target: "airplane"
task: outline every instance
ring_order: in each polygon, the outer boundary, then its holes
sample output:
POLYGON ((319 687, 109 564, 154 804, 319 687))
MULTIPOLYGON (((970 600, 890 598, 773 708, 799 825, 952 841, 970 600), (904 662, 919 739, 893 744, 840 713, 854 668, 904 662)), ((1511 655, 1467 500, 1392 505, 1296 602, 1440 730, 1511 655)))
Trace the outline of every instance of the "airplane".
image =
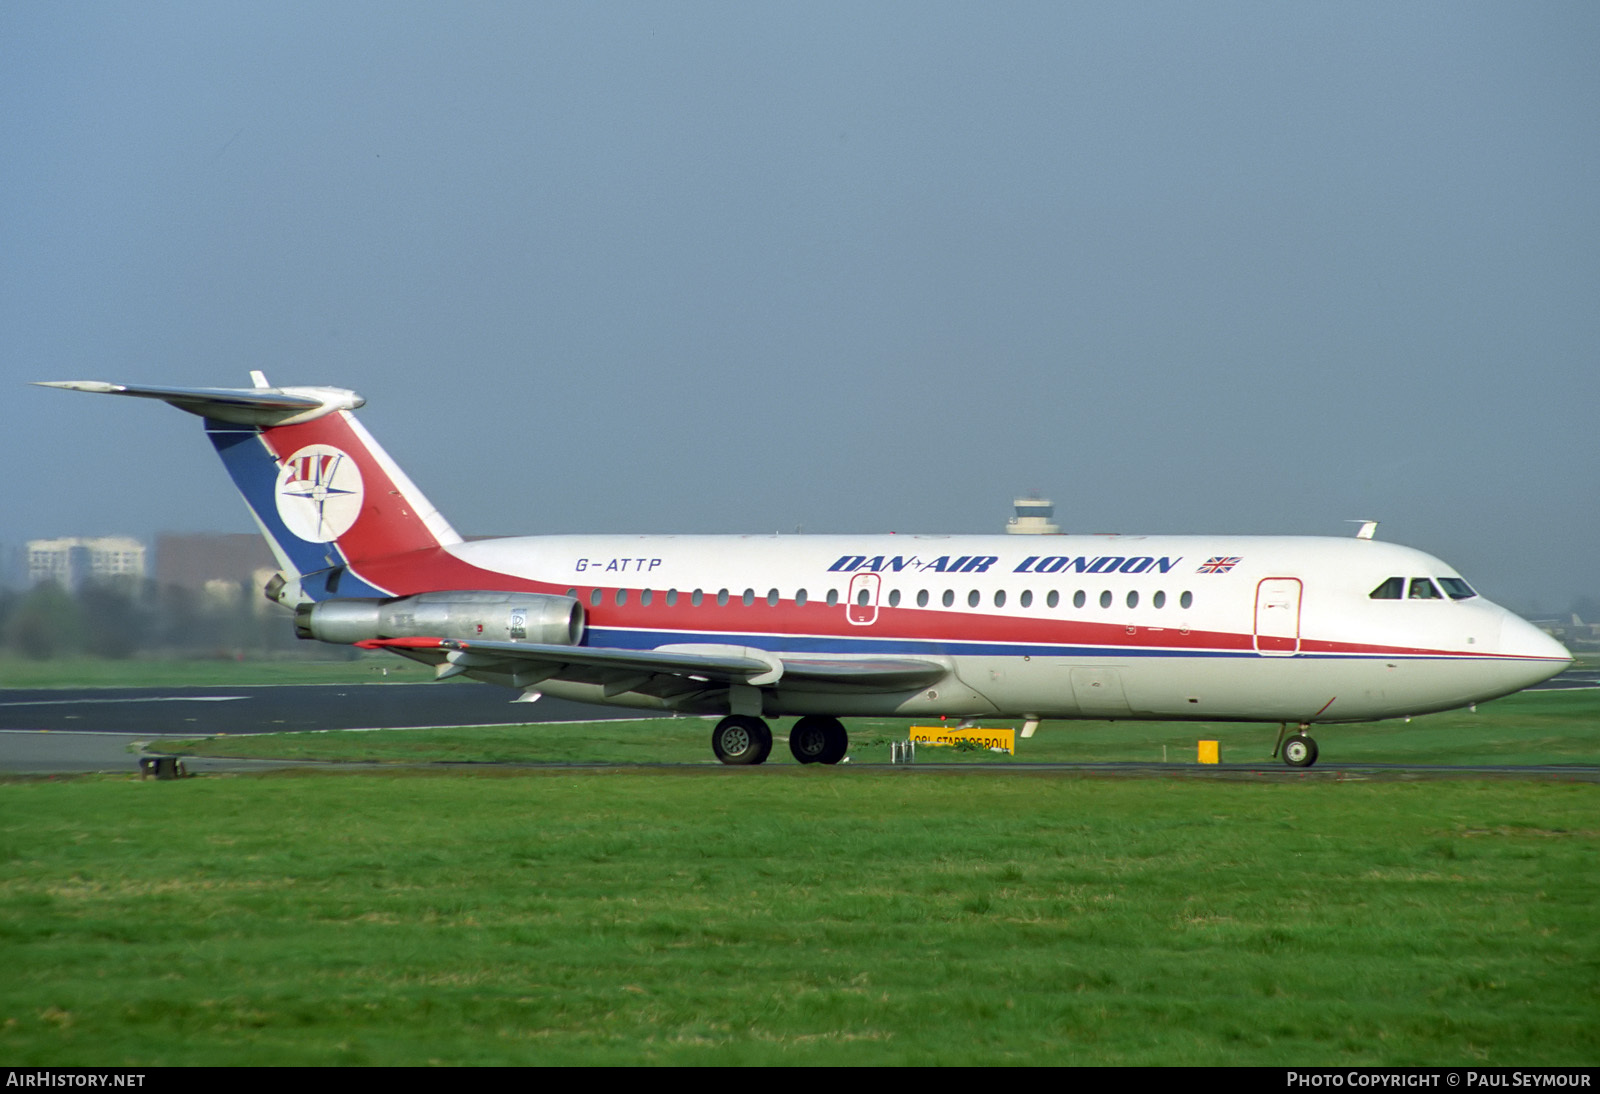
POLYGON ((712 751, 724 764, 760 764, 773 749, 769 718, 796 716, 787 743, 799 763, 839 763, 850 747, 842 717, 895 716, 1021 720, 1025 739, 1045 720, 1176 720, 1280 723, 1274 753, 1291 766, 1310 767, 1319 757, 1311 726, 1380 720, 1459 708, 1524 689, 1567 669, 1573 655, 1544 632, 1482 597, 1449 565, 1423 552, 1374 539, 1370 523, 1355 537, 1072 535, 729 535, 545 536, 464 541, 352 414, 366 402, 352 390, 274 385, 253 371, 251 388, 184 388, 54 380, 41 386, 159 400, 197 416, 273 550, 280 569, 264 593, 291 611, 299 637, 394 653, 433 666, 438 679, 463 676, 518 690, 526 702, 547 694, 582 702, 715 716, 712 751))

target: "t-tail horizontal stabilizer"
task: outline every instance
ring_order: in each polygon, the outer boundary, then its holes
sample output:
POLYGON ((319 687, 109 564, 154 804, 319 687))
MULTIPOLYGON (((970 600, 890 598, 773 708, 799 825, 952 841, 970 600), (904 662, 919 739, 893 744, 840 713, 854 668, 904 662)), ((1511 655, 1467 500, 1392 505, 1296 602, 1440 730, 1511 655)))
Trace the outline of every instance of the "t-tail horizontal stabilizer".
POLYGON ((292 607, 304 600, 396 596, 409 581, 427 582, 426 573, 442 546, 461 542, 459 536, 351 414, 366 401, 349 389, 317 386, 272 387, 261 372, 253 372, 250 388, 198 388, 115 384, 101 381, 40 382, 40 386, 159 400, 205 419, 205 430, 273 550, 283 576, 268 589, 269 598, 292 607), (387 564, 388 578, 370 579, 361 571, 377 563, 387 564))
POLYGON ((194 388, 113 384, 102 381, 64 381, 34 382, 39 386, 94 393, 122 395, 160 400, 180 409, 206 418, 235 424, 264 427, 297 424, 314 420, 336 410, 351 410, 364 406, 365 400, 352 390, 328 387, 266 387, 260 373, 254 373, 262 385, 252 388, 194 388))

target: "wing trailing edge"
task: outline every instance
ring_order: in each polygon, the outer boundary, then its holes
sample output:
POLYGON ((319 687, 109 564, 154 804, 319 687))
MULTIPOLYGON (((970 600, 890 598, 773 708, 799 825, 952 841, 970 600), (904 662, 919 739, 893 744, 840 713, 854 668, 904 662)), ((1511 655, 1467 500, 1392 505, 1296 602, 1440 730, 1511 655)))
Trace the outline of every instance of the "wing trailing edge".
POLYGON ((369 640, 355 643, 358 647, 414 654, 443 654, 437 669, 439 677, 486 674, 513 678, 515 686, 530 686, 551 678, 602 685, 608 692, 641 691, 650 694, 740 685, 763 687, 781 683, 802 688, 847 688, 864 691, 898 692, 923 687, 944 677, 950 669, 938 661, 910 658, 816 658, 780 656, 764 650, 737 646, 685 645, 643 650, 418 637, 369 640))

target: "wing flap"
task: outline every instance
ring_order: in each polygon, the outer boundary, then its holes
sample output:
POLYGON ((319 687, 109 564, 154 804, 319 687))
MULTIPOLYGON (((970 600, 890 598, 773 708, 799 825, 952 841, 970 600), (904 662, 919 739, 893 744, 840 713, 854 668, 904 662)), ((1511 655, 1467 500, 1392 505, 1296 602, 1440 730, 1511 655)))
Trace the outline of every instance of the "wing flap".
POLYGON ((822 659, 799 657, 783 657, 785 680, 820 685, 843 685, 880 690, 898 690, 921 687, 940 679, 948 672, 948 666, 935 661, 911 658, 822 659))
POLYGON ((358 647, 403 652, 442 651, 445 656, 438 675, 515 674, 601 685, 609 695, 630 691, 660 694, 733 685, 771 686, 781 681, 810 690, 846 687, 855 690, 897 691, 921 687, 945 676, 949 667, 937 661, 908 658, 821 658, 779 655, 746 647, 697 645, 668 646, 646 650, 416 637, 362 641, 358 647))

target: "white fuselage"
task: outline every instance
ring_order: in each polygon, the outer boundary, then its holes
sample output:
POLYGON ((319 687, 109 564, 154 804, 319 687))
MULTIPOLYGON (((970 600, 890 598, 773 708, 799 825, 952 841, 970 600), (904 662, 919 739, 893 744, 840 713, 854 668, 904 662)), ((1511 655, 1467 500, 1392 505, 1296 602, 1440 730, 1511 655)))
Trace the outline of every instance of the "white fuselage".
MULTIPOLYGON (((1471 593, 1452 568, 1419 550, 1365 539, 1220 536, 877 536, 545 536, 455 544, 448 552, 490 580, 577 597, 588 613, 586 645, 639 649, 681 645, 736 647, 807 657, 911 656, 948 665, 946 677, 930 686, 889 693, 777 685, 764 691, 766 714, 872 714, 1334 722, 1370 720, 1453 708, 1516 691, 1565 669, 1571 657, 1558 643, 1511 613, 1471 593), (1391 579, 1400 579, 1401 596, 1373 597, 1391 579), (1413 581, 1429 582, 1435 596, 1410 596, 1413 581)), ((579 700, 679 709, 692 707, 645 695, 607 694, 597 685, 550 681, 541 690, 579 700)))

